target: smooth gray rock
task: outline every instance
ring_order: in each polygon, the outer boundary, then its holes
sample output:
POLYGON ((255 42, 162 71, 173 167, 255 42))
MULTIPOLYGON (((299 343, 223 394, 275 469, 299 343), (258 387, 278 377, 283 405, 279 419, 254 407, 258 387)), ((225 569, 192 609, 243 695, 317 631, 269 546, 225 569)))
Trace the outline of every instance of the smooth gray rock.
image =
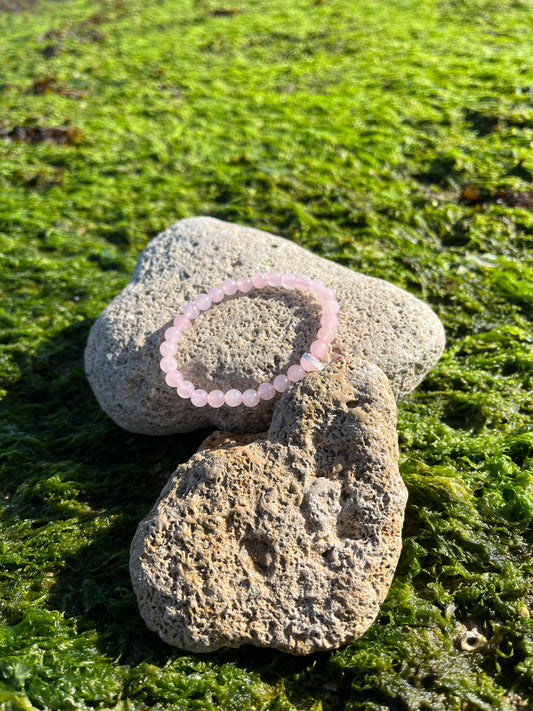
POLYGON ((401 532, 407 493, 399 473, 395 402, 386 376, 374 365, 362 360, 348 366, 341 361, 295 384, 280 398, 267 436, 249 443, 242 435, 210 438, 201 450, 175 471, 152 510, 139 526, 131 545, 130 570, 140 612, 149 628, 168 643, 193 652, 204 652, 251 643, 299 655, 333 648, 358 638, 372 623, 389 588, 401 549, 401 532))
MULTIPOLYGON (((312 254, 288 240, 267 233, 205 217, 182 220, 150 242, 140 256, 130 283, 101 313, 90 333, 85 354, 85 366, 88 379, 101 408, 119 425, 133 432, 156 435, 190 431, 209 426, 236 432, 258 432, 268 427, 276 400, 261 402, 257 407, 196 408, 167 385, 159 366, 159 347, 166 329, 185 303, 228 277, 249 275, 258 270, 303 273, 323 279, 335 292, 341 305, 337 335, 332 350, 350 357, 356 354, 378 364, 387 375, 397 398, 405 396, 419 383, 441 355, 445 341, 443 327, 434 312, 421 301, 384 280, 369 277, 312 254)), ((270 288, 227 299, 199 316, 185 334, 178 353, 180 368, 197 388, 222 390, 255 388, 298 360, 314 339, 321 313, 319 305, 311 294, 270 288)))

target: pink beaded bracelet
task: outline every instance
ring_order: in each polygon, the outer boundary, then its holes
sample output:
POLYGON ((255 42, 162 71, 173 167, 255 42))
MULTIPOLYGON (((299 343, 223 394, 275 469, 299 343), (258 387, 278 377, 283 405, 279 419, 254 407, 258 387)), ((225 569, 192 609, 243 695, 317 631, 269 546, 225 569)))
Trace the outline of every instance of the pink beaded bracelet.
POLYGON ((179 397, 190 399, 193 405, 200 407, 207 405, 217 408, 225 404, 231 407, 235 407, 241 404, 252 407, 258 404, 260 400, 270 400, 279 392, 285 391, 291 383, 302 379, 308 371, 319 370, 324 367, 320 360, 326 355, 330 343, 334 340, 338 317, 339 305, 332 290, 326 286, 321 279, 313 279, 307 275, 282 274, 275 270, 267 274, 260 272, 254 273, 251 277, 245 276, 235 279, 226 279, 221 285, 210 288, 207 293, 200 293, 194 301, 185 304, 182 313, 174 319, 174 325, 165 331, 165 340, 159 348, 163 357, 160 363, 161 370, 166 373, 166 383, 177 390, 179 397), (185 380, 182 373, 178 371, 178 365, 175 355, 184 331, 188 329, 194 319, 213 305, 238 292, 247 293, 253 288, 260 289, 267 286, 282 287, 288 290, 293 289, 310 292, 317 296, 323 307, 321 326, 310 348, 310 353, 304 353, 300 360, 300 364, 293 364, 288 367, 286 374, 279 374, 270 382, 264 382, 256 389, 248 389, 242 392, 236 389, 231 389, 225 393, 220 390, 213 390, 209 393, 202 389, 196 389, 192 382, 185 380))

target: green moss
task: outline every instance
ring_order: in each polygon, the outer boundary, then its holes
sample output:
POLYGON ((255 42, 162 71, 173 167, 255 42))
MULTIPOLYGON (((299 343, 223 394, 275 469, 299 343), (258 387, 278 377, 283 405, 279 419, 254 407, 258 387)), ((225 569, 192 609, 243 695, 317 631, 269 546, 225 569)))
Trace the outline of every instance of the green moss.
POLYGON ((25 3, 0 1, 0 323, 0 568, 0 709, 298 709, 307 710, 522 709, 533 692, 532 554, 533 400, 533 258, 532 182, 533 152, 531 5, 525 2, 374 0, 370 2, 250 0, 225 6, 210 0, 114 0, 25 3), (445 324, 449 346, 436 368, 399 407, 401 470, 409 490, 402 557, 389 595, 375 624, 360 640, 336 652, 297 659, 261 649, 225 650, 201 658, 168 648, 147 631, 137 612, 128 577, 128 546, 139 519, 149 509, 174 466, 188 457, 202 437, 148 439, 119 430, 99 409, 85 381, 81 357, 90 325, 103 307, 126 284, 140 250, 157 233, 181 217, 208 214, 280 233, 323 256, 399 285, 429 302, 445 324), (466 630, 475 628, 487 641, 473 651, 460 647, 466 630), (212 13, 222 7, 239 13, 212 13))

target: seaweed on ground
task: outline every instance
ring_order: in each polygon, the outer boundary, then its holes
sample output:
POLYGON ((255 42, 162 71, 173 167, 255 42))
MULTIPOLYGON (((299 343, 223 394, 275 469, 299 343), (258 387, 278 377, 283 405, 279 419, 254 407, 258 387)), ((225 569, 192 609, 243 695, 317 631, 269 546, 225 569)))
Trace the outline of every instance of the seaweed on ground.
POLYGON ((70 0, 34 4, 7 0, 0 3, 0 437, 0 708, 10 709, 263 709, 329 711, 527 709, 533 694, 532 547, 533 481, 533 218, 531 212, 533 161, 532 8, 524 1, 306 0, 245 0, 228 6, 211 0, 70 0), (224 650, 202 657, 173 651, 148 632, 137 613, 128 575, 128 547, 138 521, 151 506, 171 470, 190 455, 204 435, 155 439, 122 432, 100 411, 83 376, 82 355, 89 328, 101 309, 125 284, 146 241, 180 218, 202 213, 276 232, 344 265, 393 282, 429 302, 445 324, 449 344, 443 358, 418 389, 399 405, 401 471, 409 490, 402 557, 390 593, 374 626, 358 641, 332 653, 294 659, 265 649, 224 650))

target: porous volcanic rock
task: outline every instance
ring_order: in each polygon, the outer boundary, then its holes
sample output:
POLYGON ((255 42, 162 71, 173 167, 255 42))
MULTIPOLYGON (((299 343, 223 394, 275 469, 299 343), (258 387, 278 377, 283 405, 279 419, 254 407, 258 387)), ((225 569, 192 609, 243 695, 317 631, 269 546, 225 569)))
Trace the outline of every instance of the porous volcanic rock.
POLYGON ((374 620, 391 583, 401 548, 401 531, 407 494, 397 467, 396 405, 386 377, 376 365, 360 360, 349 367, 341 361, 293 385, 278 402, 267 437, 244 445, 218 436, 174 472, 153 509, 139 525, 131 546, 130 569, 139 609, 148 627, 168 643, 196 653, 251 643, 299 655, 334 648, 360 636, 374 620))
MULTIPOLYGON (((279 236, 205 217, 182 220, 151 241, 140 255, 131 282, 103 311, 92 327, 84 356, 88 380, 101 407, 119 425, 133 432, 156 435, 190 431, 210 426, 235 432, 259 432, 268 428, 278 396, 251 409, 246 407, 196 408, 167 385, 159 366, 159 348, 165 332, 185 303, 227 278, 275 269, 282 272, 304 273, 322 279, 334 290, 341 305, 337 335, 332 350, 350 358, 355 354, 379 365, 388 377, 396 397, 408 395, 439 358, 445 343, 443 327, 434 312, 419 299, 383 280, 369 277, 315 255, 279 236)), ((177 356, 181 372, 198 387, 207 391, 256 388, 296 362, 314 339, 320 318, 320 305, 311 294, 272 287, 230 297, 200 315, 184 335, 177 356)))

